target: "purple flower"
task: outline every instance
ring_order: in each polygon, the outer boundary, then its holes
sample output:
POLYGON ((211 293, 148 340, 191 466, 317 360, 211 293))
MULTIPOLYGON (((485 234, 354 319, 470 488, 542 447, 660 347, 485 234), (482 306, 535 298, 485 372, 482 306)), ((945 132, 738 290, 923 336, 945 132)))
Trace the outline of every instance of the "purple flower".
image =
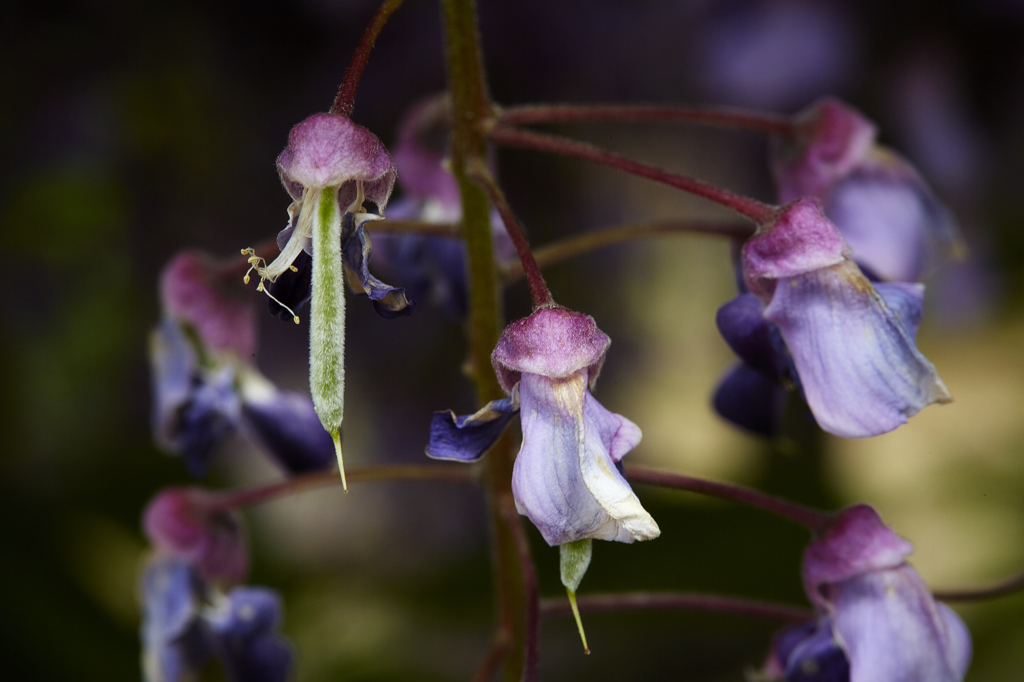
MULTIPOLYGON (((751 299, 744 304, 747 332, 751 340, 738 347, 736 339, 729 340, 750 367, 743 372, 760 367, 760 376, 749 382, 751 401, 773 399, 767 380, 780 379, 791 357, 800 389, 821 428, 844 437, 867 437, 891 431, 928 404, 951 400, 933 365, 917 350, 914 340, 922 308, 923 290, 922 285, 882 284, 875 288, 847 256, 848 248, 839 232, 823 214, 815 199, 799 199, 780 209, 774 221, 762 227, 742 248, 741 263, 746 288, 764 304, 763 318, 775 326, 785 343, 789 358, 771 341, 773 330, 749 325, 751 299)), ((734 378, 732 388, 744 388, 734 378)))
POLYGON ((141 627, 143 679, 147 682, 185 682, 195 679, 203 665, 211 658, 218 658, 229 682, 283 682, 287 679, 293 656, 292 648, 278 633, 281 609, 280 600, 274 592, 265 588, 238 587, 225 594, 207 585, 193 566, 184 560, 158 555, 147 564, 142 577, 143 622, 141 627))
POLYGON ((155 439, 162 449, 183 455, 189 471, 197 478, 205 474, 213 448, 238 428, 248 434, 291 473, 326 468, 333 462, 333 448, 330 437, 308 426, 319 423, 309 397, 275 388, 249 361, 256 349, 255 322, 250 301, 230 295, 216 263, 204 254, 184 253, 170 261, 161 278, 161 296, 165 317, 151 334, 150 348, 153 394, 153 424, 155 439))
POLYGON ((886 281, 918 282, 930 273, 941 259, 955 253, 961 248, 956 224, 948 210, 940 204, 930 189, 910 163, 893 151, 875 144, 877 129, 858 112, 836 99, 823 99, 798 116, 796 136, 790 140, 779 140, 775 150, 775 169, 780 201, 785 203, 804 197, 816 197, 852 249, 851 257, 871 276, 886 281))
POLYGON ((552 546, 587 538, 627 542, 652 539, 661 533, 656 523, 641 505, 620 470, 619 461, 640 442, 641 432, 634 423, 605 409, 590 395, 611 340, 596 328, 592 317, 557 307, 547 307, 507 326, 491 357, 502 387, 512 394, 518 385, 524 441, 514 466, 512 486, 517 508, 537 526, 546 541, 552 546))
POLYGON ((181 559, 196 567, 205 581, 232 584, 243 581, 248 571, 248 552, 240 515, 237 511, 217 508, 216 504, 220 498, 217 494, 198 488, 169 488, 160 492, 147 506, 143 514, 143 527, 150 542, 164 554, 181 559))
MULTIPOLYGON (((400 125, 394 156, 399 173, 399 184, 404 196, 389 209, 389 217, 435 223, 458 223, 461 219, 462 207, 458 184, 448 168, 451 132, 450 105, 446 96, 435 96, 421 101, 408 112, 400 125)), ((420 300, 428 300, 440 306, 453 319, 465 318, 468 299, 465 269, 465 245, 462 240, 409 234, 382 234, 373 236, 379 260, 420 300)), ((503 262, 515 256, 514 247, 497 213, 492 211, 492 232, 496 261, 503 262)))
POLYGON ((915 570, 906 561, 913 547, 893 533, 870 507, 862 504, 845 510, 808 546, 803 559, 803 584, 819 616, 816 623, 801 626, 777 636, 768 668, 770 678, 793 682, 961 682, 971 659, 971 638, 964 624, 952 610, 936 601, 915 570))

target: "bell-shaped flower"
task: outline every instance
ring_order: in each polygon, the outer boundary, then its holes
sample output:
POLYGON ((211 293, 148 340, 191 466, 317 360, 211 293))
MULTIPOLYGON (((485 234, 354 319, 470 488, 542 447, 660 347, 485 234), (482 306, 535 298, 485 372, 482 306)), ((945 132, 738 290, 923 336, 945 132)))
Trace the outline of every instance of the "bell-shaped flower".
MULTIPOLYGON (((403 196, 389 207, 388 216, 393 219, 456 224, 461 220, 462 208, 458 184, 448 167, 451 139, 450 104, 447 96, 434 96, 419 102, 404 117, 399 128, 394 157, 399 173, 398 184, 403 196)), ((373 236, 379 262, 407 287, 417 300, 427 300, 439 306, 453 319, 463 319, 469 299, 466 281, 465 246, 463 240, 415 234, 380 234, 373 236)), ((515 256, 514 247, 496 211, 492 211, 491 224, 495 259, 501 264, 515 256)))
POLYGON ((220 508, 217 503, 222 497, 204 489, 194 488, 169 488, 162 491, 148 504, 143 514, 143 528, 150 542, 164 554, 182 559, 195 566, 206 581, 227 584, 236 584, 243 581, 248 571, 249 559, 241 515, 236 510, 220 508))
POLYGON ((949 402, 950 396, 931 363, 917 350, 914 340, 922 308, 923 286, 885 283, 875 288, 847 256, 849 249, 836 227, 824 216, 816 200, 801 199, 781 208, 772 222, 761 226, 742 248, 741 265, 747 289, 764 303, 763 318, 776 326, 788 350, 807 404, 823 430, 845 437, 864 437, 889 432, 932 402, 949 402))
POLYGON ((657 538, 660 529, 629 486, 620 469, 619 461, 642 439, 640 429, 628 419, 608 411, 591 394, 610 342, 589 316, 557 307, 544 307, 506 327, 492 355, 492 363, 503 388, 511 394, 518 386, 524 440, 514 466, 512 488, 518 510, 530 518, 551 546, 588 538, 626 542, 657 538))
POLYGON ((320 422, 332 438, 344 484, 340 432, 344 408, 344 363, 345 285, 368 296, 379 313, 387 318, 411 313, 412 307, 402 289, 383 284, 368 273, 371 246, 364 226, 367 221, 380 218, 389 199, 397 174, 390 154, 376 136, 344 116, 317 113, 295 126, 289 133, 288 145, 276 160, 281 180, 294 201, 289 208, 289 223, 278 239, 284 242, 279 255, 268 265, 250 249, 243 249, 260 278, 258 289, 268 292, 273 302, 299 319, 291 307, 310 297, 310 389, 320 422), (306 265, 300 254, 309 255, 309 275, 298 267, 306 265), (308 276, 310 289, 304 287, 308 276), (282 277, 280 288, 274 289, 282 277))
POLYGON ((787 203, 802 197, 815 197, 822 203, 825 213, 836 225, 852 249, 852 258, 872 277, 886 281, 917 282, 927 276, 942 259, 958 252, 961 247, 955 221, 910 163, 891 150, 876 144, 876 127, 854 109, 835 99, 825 98, 797 116, 795 136, 777 140, 774 164, 780 202, 787 203))
POLYGON ((971 638, 966 626, 952 610, 936 601, 915 570, 905 561, 914 548, 886 526, 872 508, 862 504, 843 511, 808 547, 803 557, 803 578, 805 589, 817 612, 817 621, 789 630, 776 638, 765 678, 790 682, 961 682, 971 659, 971 638))
POLYGON ((327 468, 334 462, 334 448, 328 435, 308 426, 318 422, 310 397, 276 388, 249 362, 256 349, 255 320, 250 302, 235 295, 226 285, 225 268, 202 253, 186 252, 175 257, 162 272, 160 289, 164 316, 150 338, 153 396, 153 425, 156 442, 166 451, 182 454, 190 472, 197 477, 205 474, 213 447, 240 428, 267 451, 286 471, 295 472, 327 468))
POLYGON ((204 665, 212 658, 218 659, 228 682, 286 682, 294 656, 291 646, 278 634, 282 607, 279 597, 270 589, 254 587, 236 587, 226 594, 208 585, 194 566, 181 558, 158 554, 145 566, 141 581, 143 616, 141 630, 143 679, 147 682, 188 682, 196 679, 204 665))

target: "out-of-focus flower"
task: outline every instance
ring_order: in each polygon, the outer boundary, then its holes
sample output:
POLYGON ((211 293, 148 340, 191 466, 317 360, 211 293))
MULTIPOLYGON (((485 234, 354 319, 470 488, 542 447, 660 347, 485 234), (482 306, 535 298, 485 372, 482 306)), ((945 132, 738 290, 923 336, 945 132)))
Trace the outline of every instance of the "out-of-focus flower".
POLYGON ((293 656, 292 648, 278 633, 281 610, 280 600, 274 592, 265 588, 238 587, 225 594, 209 586, 189 562, 158 554, 145 568, 141 582, 143 617, 141 629, 143 678, 148 682, 187 682, 195 679, 206 662, 212 658, 218 659, 229 682, 283 682, 287 679, 293 656))
POLYGON ((162 491, 149 503, 143 514, 143 528, 151 543, 164 554, 182 559, 195 566, 205 581, 236 585, 243 581, 248 571, 249 557, 240 514, 234 510, 217 508, 216 503, 221 496, 200 488, 169 488, 162 491))
POLYGON ((625 417, 607 411, 591 394, 610 342, 589 316, 557 307, 547 307, 507 326, 491 357, 502 387, 510 393, 518 386, 522 421, 523 443, 514 466, 512 486, 517 508, 537 526, 546 541, 552 546, 587 538, 627 542, 652 539, 661 534, 658 526, 636 497, 619 468, 619 461, 641 441, 641 430, 625 417))
POLYGON ((774 168, 781 202, 787 203, 803 197, 816 197, 852 249, 851 257, 873 278, 896 282, 919 282, 929 274, 942 259, 959 252, 961 246, 955 221, 910 163, 893 151, 876 144, 876 127, 855 110, 835 99, 822 99, 797 117, 795 137, 776 140, 774 168))
POLYGON ((803 559, 804 587, 817 612, 817 620, 786 631, 776 638, 767 666, 759 679, 792 682, 961 682, 971 659, 971 642, 968 630, 953 610, 936 601, 915 570, 906 561, 913 547, 893 533, 870 507, 862 504, 845 510, 808 546, 803 559))
POLYGON ((246 299, 232 297, 217 263, 203 253, 185 252, 175 257, 163 270, 160 286, 164 317, 150 337, 150 357, 152 372, 154 433, 158 444, 165 450, 183 455, 190 472, 197 477, 205 473, 213 447, 238 428, 250 436, 289 472, 296 472, 326 468, 333 462, 333 448, 329 436, 314 427, 318 422, 310 397, 276 388, 249 361, 256 349, 255 322, 251 304, 246 299))
MULTIPOLYGON (((763 318, 777 327, 791 358, 801 390, 819 425, 828 432, 847 437, 867 437, 891 431, 928 404, 951 400, 933 365, 917 350, 914 340, 922 309, 923 286, 897 283, 873 285, 847 256, 850 248, 813 199, 800 199, 785 206, 744 245, 740 260, 746 288, 764 304, 763 318)), ((749 324, 752 301, 730 303, 725 313, 727 337, 752 369, 760 369, 760 376, 754 378, 750 401, 775 399, 767 380, 782 380, 789 360, 772 340, 772 329, 749 324), (730 315, 738 310, 745 315, 730 315)))
MULTIPOLYGON (((459 223, 462 210, 458 184, 448 168, 451 135, 450 106, 447 97, 435 96, 416 104, 405 116, 400 126, 394 156, 399 173, 398 183, 404 195, 389 208, 389 218, 434 223, 459 223)), ((465 316, 468 296, 465 269, 465 246, 462 240, 411 234, 380 234, 374 236, 379 261, 420 300, 428 300, 442 307, 452 318, 460 319, 465 316)), ((515 250, 497 212, 492 212, 491 224, 496 261, 503 262, 515 257, 515 250)))

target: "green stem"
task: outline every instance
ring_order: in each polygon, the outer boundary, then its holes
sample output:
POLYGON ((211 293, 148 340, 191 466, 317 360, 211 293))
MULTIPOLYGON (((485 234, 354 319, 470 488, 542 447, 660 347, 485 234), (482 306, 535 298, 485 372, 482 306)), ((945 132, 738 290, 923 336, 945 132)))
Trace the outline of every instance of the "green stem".
MULTIPOLYGON (((462 204, 462 231, 467 250, 467 277, 470 289, 469 332, 471 372, 480 404, 502 397, 503 393, 490 366, 490 355, 498 340, 500 332, 500 281, 493 255, 489 208, 486 194, 466 176, 467 163, 485 160, 486 140, 480 126, 493 115, 484 73, 474 0, 442 0, 442 14, 453 122, 451 169, 459 184, 462 204)), ((499 628, 498 639, 507 643, 503 678, 508 682, 519 682, 523 675, 526 646, 526 595, 515 531, 511 524, 521 524, 519 517, 504 519, 501 510, 512 504, 511 477, 515 451, 513 438, 506 432, 486 458, 484 478, 488 490, 489 513, 493 542, 499 628)))
MULTIPOLYGON (((567 238, 551 243, 533 250, 533 257, 537 265, 542 268, 561 262, 573 257, 605 246, 657 236, 689 233, 713 235, 733 239, 745 240, 753 234, 753 230, 746 224, 715 221, 678 220, 662 220, 597 230, 567 238)), ((503 276, 508 283, 524 275, 521 260, 513 260, 502 264, 501 268, 503 276)))

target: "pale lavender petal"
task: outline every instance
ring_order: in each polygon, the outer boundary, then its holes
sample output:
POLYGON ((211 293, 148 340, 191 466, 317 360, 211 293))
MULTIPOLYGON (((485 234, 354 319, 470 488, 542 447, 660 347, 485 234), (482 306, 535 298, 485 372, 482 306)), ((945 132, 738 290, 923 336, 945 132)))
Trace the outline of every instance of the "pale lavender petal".
POLYGON ((834 630, 848 651, 851 673, 850 682, 875 682, 893 680, 904 682, 962 682, 963 653, 952 649, 954 637, 962 648, 963 629, 952 636, 946 619, 921 579, 909 565, 894 569, 868 572, 833 586, 827 591, 834 608, 834 630))
POLYGON ((141 581, 141 591, 143 614, 140 632, 142 643, 142 665, 143 679, 147 682, 186 682, 194 678, 202 664, 210 655, 209 648, 197 625, 198 612, 199 584, 191 566, 180 560, 163 557, 150 561, 144 570, 141 581))
POLYGON ((776 280, 811 272, 843 262, 844 256, 849 249, 838 229, 825 216, 819 203, 814 199, 803 198, 794 201, 779 209, 774 220, 770 223, 759 227, 758 232, 744 244, 741 254, 742 269, 746 285, 751 292, 766 300, 770 298, 776 280))
POLYGON ((970 633, 963 621, 954 611, 944 604, 937 602, 937 607, 944 623, 947 639, 947 655, 952 669, 961 676, 965 675, 972 658, 973 646, 970 633))
MULTIPOLYGON (((351 181, 362 181, 366 198, 382 208, 386 205, 396 178, 396 171, 391 157, 379 139, 368 130, 355 124, 347 117, 329 114, 314 114, 290 130, 288 145, 278 158, 277 163, 282 182, 295 200, 301 199, 303 188, 339 187, 351 181)), ((344 187, 339 195, 340 204, 347 207, 355 196, 355 187, 344 187)))
POLYGON ((520 373, 530 373, 552 378, 570 377, 580 370, 586 368, 589 382, 593 387, 611 340, 598 329, 590 316, 558 307, 539 308, 530 316, 508 324, 492 354, 492 364, 504 389, 508 392, 520 381, 520 373))
POLYGON ((907 162, 888 150, 879 149, 874 155, 873 163, 863 166, 835 185, 825 204, 826 214, 835 222, 852 249, 852 258, 873 275, 884 281, 919 281, 934 271, 941 259, 959 247, 959 231, 951 214, 937 199, 907 162))
POLYGON ((503 399, 490 402, 474 414, 457 416, 451 410, 435 412, 431 421, 429 441, 425 455, 434 459, 468 462, 478 461, 501 435, 514 416, 519 412, 519 406, 511 399, 503 399))
POLYGON ((615 451, 620 458, 640 434, 635 426, 601 407, 586 390, 586 369, 579 369, 575 376, 556 380, 524 372, 520 386, 523 444, 515 463, 513 475, 513 493, 520 512, 528 516, 551 546, 586 538, 631 542, 656 537, 660 531, 616 467, 611 452, 615 451))
POLYGON ((852 262, 781 280, 764 316, 778 325, 794 360, 808 404, 818 423, 825 430, 844 437, 862 437, 878 435, 893 430, 924 407, 934 402, 949 402, 950 396, 932 364, 917 350, 912 337, 900 319, 852 262))

